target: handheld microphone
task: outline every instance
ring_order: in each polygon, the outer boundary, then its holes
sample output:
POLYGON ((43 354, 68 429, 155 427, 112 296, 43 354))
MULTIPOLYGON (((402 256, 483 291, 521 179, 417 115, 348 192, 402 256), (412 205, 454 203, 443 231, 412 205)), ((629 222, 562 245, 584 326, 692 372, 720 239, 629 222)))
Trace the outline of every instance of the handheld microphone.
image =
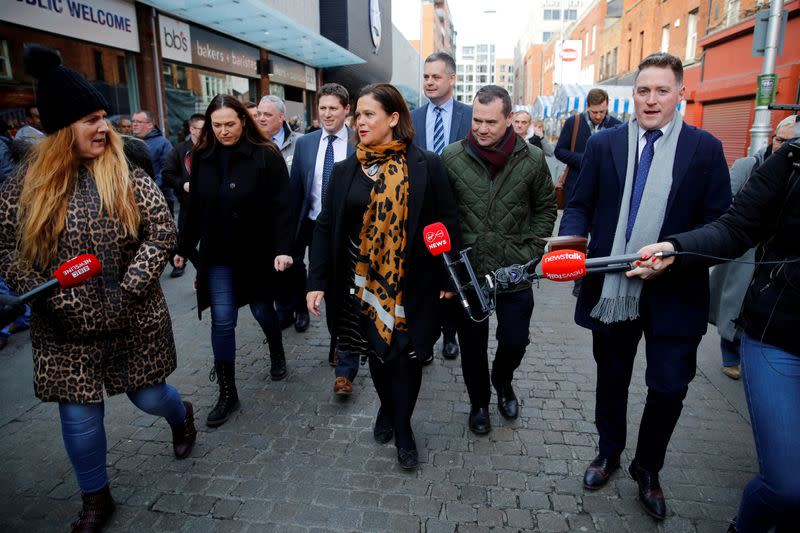
MULTIPOLYGON (((559 282, 574 281, 588 274, 623 272, 631 269, 631 263, 644 259, 640 254, 633 254, 586 259, 585 254, 575 250, 562 249, 545 254, 541 261, 543 276, 550 280, 559 282)), ((669 257, 678 254, 675 252, 658 252, 655 257, 669 257)))
POLYGON ((57 285, 64 289, 70 288, 79 285, 96 276, 100 273, 102 268, 100 262, 97 257, 91 254, 82 254, 71 259, 60 265, 53 274, 53 279, 19 296, 20 303, 25 303, 57 285))
POLYGON ((470 311, 469 306, 463 287, 460 282, 456 273, 454 264, 450 258, 449 253, 451 249, 451 244, 449 234, 445 226, 440 222, 436 222, 425 227, 423 232, 425 243, 430 253, 434 256, 442 256, 451 278, 454 284, 462 304, 469 314, 470 311))
MULTIPOLYGON (((470 318, 475 321, 485 320, 490 315, 494 308, 494 303, 486 293, 479 281, 469 260, 466 249, 460 252, 460 259, 452 261, 448 253, 451 247, 449 234, 445 226, 440 222, 435 222, 425 227, 423 233, 426 245, 433 256, 442 255, 450 276, 455 286, 462 305, 470 318), (474 288, 481 310, 486 316, 478 320, 473 314, 464 289, 470 286, 474 288), (470 279, 469 283, 461 284, 455 266, 459 263, 463 264, 470 279)), ((487 276, 487 286, 493 287, 491 277, 487 276)))

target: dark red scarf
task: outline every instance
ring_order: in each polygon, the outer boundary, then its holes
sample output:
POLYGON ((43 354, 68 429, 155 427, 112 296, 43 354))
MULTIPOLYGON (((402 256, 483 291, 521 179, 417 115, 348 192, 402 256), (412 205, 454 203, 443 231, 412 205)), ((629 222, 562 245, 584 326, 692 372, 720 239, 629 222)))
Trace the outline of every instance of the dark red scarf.
POLYGON ((487 166, 492 180, 505 165, 513 152, 516 142, 516 134, 510 125, 502 139, 495 147, 486 147, 480 146, 471 131, 468 133, 467 140, 471 149, 487 166))

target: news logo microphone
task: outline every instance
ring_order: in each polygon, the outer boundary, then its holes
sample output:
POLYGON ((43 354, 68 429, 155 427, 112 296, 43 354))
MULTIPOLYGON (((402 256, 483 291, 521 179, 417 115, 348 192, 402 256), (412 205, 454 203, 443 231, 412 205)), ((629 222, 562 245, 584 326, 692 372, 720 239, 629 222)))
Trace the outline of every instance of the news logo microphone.
POLYGON ((585 253, 569 249, 550 252, 545 254, 540 262, 543 276, 547 279, 558 282, 562 282, 573 281, 581 278, 587 274, 585 253))
POLYGON ((426 226, 423 230, 424 241, 430 253, 434 256, 442 256, 451 278, 454 284, 462 304, 469 314, 470 311, 468 302, 462 286, 455 270, 455 266, 449 255, 451 248, 451 243, 449 233, 443 223, 439 222, 435 222, 426 226))
POLYGON ((100 262, 97 257, 91 254, 82 254, 71 259, 60 265, 53 274, 53 279, 19 296, 19 300, 24 304, 40 294, 56 286, 66 289, 77 286, 98 275, 102 269, 100 262))

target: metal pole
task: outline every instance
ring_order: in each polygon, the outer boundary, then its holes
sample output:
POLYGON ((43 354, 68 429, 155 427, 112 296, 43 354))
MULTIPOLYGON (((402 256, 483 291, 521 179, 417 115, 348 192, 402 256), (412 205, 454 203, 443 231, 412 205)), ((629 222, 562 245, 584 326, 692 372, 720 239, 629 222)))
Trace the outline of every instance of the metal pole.
MULTIPOLYGON (((772 0, 770 10, 762 71, 762 75, 774 74, 782 14, 784 4, 783 0, 772 0)), ((771 111, 765 106, 756 106, 753 126, 750 130, 751 140, 748 155, 753 155, 763 148, 767 146, 771 132, 771 111)))
POLYGON ((155 8, 151 7, 151 29, 153 37, 152 43, 153 65, 155 89, 156 93, 157 112, 159 123, 163 133, 167 135, 167 125, 165 119, 162 94, 161 74, 157 41, 156 16, 156 12, 155 8))

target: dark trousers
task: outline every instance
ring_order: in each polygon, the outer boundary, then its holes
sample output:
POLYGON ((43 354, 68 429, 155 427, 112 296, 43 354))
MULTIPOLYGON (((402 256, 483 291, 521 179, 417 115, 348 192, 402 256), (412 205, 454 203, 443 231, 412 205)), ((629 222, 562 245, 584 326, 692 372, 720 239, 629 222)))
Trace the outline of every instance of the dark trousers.
POLYGON ((306 218, 302 222, 292 253, 293 265, 288 270, 281 274, 282 282, 286 289, 278 299, 276 307, 280 318, 295 312, 306 312, 306 291, 307 269, 304 261, 306 253, 306 249, 310 247, 316 221, 306 218))
POLYGON ((683 401, 696 371, 696 355, 701 336, 689 337, 673 337, 655 336, 644 330, 642 320, 612 325, 607 331, 593 331, 593 350, 597 368, 595 423, 599 434, 599 454, 610 457, 618 457, 625 448, 628 391, 638 344, 643 334, 645 338, 647 367, 645 377, 648 390, 644 411, 642 416, 635 458, 640 466, 649 472, 659 472, 663 466, 667 447, 682 410, 683 401))
MULTIPOLYGON (((529 328, 534 305, 532 288, 517 292, 497 294, 496 311, 497 324, 496 335, 498 346, 492 368, 491 380, 496 386, 512 382, 513 372, 519 367, 529 342, 529 328)), ((457 326, 458 339, 461 350, 461 364, 464 379, 472 407, 487 407, 491 397, 488 355, 489 321, 474 322, 462 310, 458 315, 457 326)))
POLYGON ((411 359, 404 353, 392 360, 382 363, 374 355, 369 358, 369 371, 381 403, 381 415, 390 417, 394 430, 396 447, 406 449, 413 448, 414 441, 411 426, 411 419, 420 389, 422 377, 422 365, 418 359, 411 359))
POLYGON ((456 337, 458 318, 460 313, 464 313, 461 309, 460 303, 458 298, 447 299, 441 300, 441 310, 440 319, 441 329, 445 342, 454 342, 456 337))

